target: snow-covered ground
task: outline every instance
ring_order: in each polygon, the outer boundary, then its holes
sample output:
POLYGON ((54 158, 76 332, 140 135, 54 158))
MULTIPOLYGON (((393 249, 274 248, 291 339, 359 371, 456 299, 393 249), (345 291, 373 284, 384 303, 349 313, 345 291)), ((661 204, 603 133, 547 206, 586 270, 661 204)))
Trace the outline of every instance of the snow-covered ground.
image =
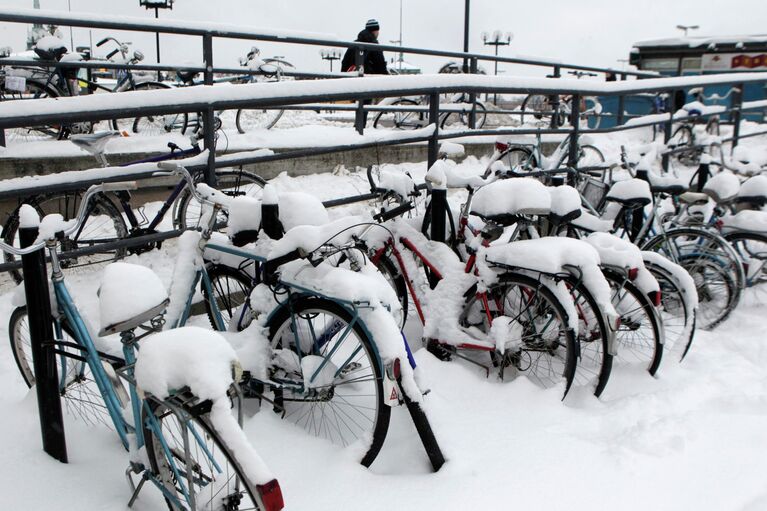
MULTIPOLYGON (((563 403, 560 389, 541 390, 523 377, 505 383, 486 377, 476 367, 459 362, 441 362, 422 349, 414 353, 430 391, 425 404, 448 462, 439 473, 433 474, 404 408, 395 410, 389 435, 379 458, 369 470, 357 464, 352 453, 311 437, 267 410, 251 406, 244 428, 247 436, 280 480, 288 509, 299 510, 433 510, 458 509, 677 510, 681 509, 751 511, 767 509, 767 355, 762 322, 766 300, 750 291, 745 302, 715 332, 698 332, 690 355, 682 365, 668 355, 655 379, 639 367, 617 367, 600 400, 585 392, 573 392, 563 403)), ((34 392, 27 391, 17 371, 7 341, 0 342, 0 405, 5 409, 0 425, 1 478, 0 509, 47 509, 124 510, 130 494, 123 473, 129 460, 114 434, 104 427, 88 426, 68 416, 66 426, 70 463, 65 466, 47 457, 41 449, 34 392)), ((271 182, 281 191, 310 191, 323 200, 368 191, 363 173, 341 171, 337 173, 297 177, 279 176, 271 182)), ((86 314, 97 318, 97 274, 81 272, 67 276, 76 298, 86 314)), ((152 268, 168 285, 176 244, 170 241, 157 251, 127 259, 152 268)), ((12 310, 10 291, 0 295, 0 338, 7 339, 7 320, 12 310)), ((159 494, 150 488, 143 492, 134 510, 163 509, 159 494)), ((412 346, 419 347, 420 326, 411 320, 406 328, 412 346)), ((331 218, 363 211, 368 205, 358 204, 331 211, 331 218)), ((421 179, 425 171, 425 163, 398 166, 421 179)), ((484 162, 471 158, 461 165, 481 169, 484 162)), ((610 143, 615 150, 622 141, 616 138, 610 143)))

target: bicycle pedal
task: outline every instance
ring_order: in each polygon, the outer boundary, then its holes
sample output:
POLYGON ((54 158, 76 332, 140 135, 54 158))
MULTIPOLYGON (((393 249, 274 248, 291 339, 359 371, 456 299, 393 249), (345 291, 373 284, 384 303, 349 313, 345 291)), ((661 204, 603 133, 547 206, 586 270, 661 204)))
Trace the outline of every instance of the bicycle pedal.
POLYGON ((443 361, 449 361, 452 359, 452 355, 450 351, 444 347, 441 343, 433 339, 432 339, 427 342, 426 350, 440 360, 443 361))

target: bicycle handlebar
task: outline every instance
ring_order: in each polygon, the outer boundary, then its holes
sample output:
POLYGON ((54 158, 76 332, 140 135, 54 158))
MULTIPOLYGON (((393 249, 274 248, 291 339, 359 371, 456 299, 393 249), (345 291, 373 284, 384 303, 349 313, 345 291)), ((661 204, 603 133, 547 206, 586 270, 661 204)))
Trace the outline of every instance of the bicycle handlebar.
MULTIPOLYGON (((72 225, 62 231, 64 236, 68 236, 79 230, 86 220, 88 208, 91 198, 99 193, 124 190, 136 189, 137 185, 134 180, 129 182, 118 182, 91 186, 85 193, 81 201, 76 218, 76 222, 72 225)), ((17 248, 0 240, 0 250, 18 256, 27 255, 43 248, 49 240, 42 241, 44 242, 34 244, 26 248, 17 248)))

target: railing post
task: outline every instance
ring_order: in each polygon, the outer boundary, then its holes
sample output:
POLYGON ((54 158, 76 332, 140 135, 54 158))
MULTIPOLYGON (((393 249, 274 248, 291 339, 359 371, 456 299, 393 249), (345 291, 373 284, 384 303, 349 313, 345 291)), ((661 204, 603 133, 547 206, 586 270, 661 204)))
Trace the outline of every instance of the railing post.
MULTIPOLYGON (((215 113, 212 108, 208 108, 203 112, 204 144, 205 148, 209 151, 208 158, 207 167, 204 172, 205 182, 210 186, 216 187, 215 162, 215 140, 216 124, 215 113)), ((206 33, 203 37, 203 58, 205 67, 204 76, 204 85, 209 86, 213 86, 213 39, 212 34, 206 33)))
POLYGON ((4 129, 0 129, 0 147, 4 147, 6 146, 6 142, 5 131, 4 129))
MULTIPOLYGON (((476 103, 477 97, 476 93, 469 93, 469 100, 471 104, 471 110, 469 114, 468 125, 470 129, 476 129, 476 103)), ((473 56, 470 60, 470 74, 477 74, 478 68, 477 58, 473 56)))
POLYGON ((439 94, 435 93, 431 93, 429 96, 429 104, 428 123, 434 125, 434 131, 428 142, 428 169, 438 160, 439 146, 439 94))
MULTIPOLYGON (((558 94, 553 94, 549 96, 549 103, 551 107, 552 112, 552 116, 550 126, 553 130, 559 127, 559 113, 560 99, 558 94)), ((554 70, 551 76, 553 78, 561 78, 561 70, 560 66, 554 66, 554 70)))
MULTIPOLYGON (((52 343, 54 336, 51 320, 52 317, 44 249, 42 248, 32 253, 22 256, 22 264, 35 382, 43 447, 44 451, 54 458, 64 463, 68 462, 64 427, 60 400, 59 383, 56 357, 52 343)), ((20 243, 23 248, 31 246, 38 237, 38 226, 26 225, 19 229, 20 243)))
POLYGON ((623 124, 624 120, 625 100, 625 96, 621 94, 618 98, 617 113, 616 125, 619 126, 623 124))
MULTIPOLYGON (((570 122, 572 129, 570 136, 568 154, 568 166, 572 169, 577 169, 579 148, 578 142, 580 127, 580 112, 581 94, 574 94, 571 101, 572 107, 571 106, 570 122)), ((575 181, 575 177, 572 173, 568 173, 568 184, 573 185, 575 181)))
MULTIPOLYGON (((355 128, 361 136, 364 132, 367 116, 365 110, 365 102, 368 100, 359 99, 357 103, 357 108, 355 112, 355 128)), ((355 66, 360 77, 364 76, 364 50, 357 47, 354 54, 355 58, 355 66)))
POLYGON ((739 141, 741 117, 742 115, 741 111, 743 96, 744 84, 737 84, 733 93, 731 102, 731 120, 733 123, 733 138, 731 146, 731 152, 737 146, 739 141))
MULTIPOLYGON (((674 113, 677 108, 674 89, 668 92, 670 101, 669 102, 669 120, 664 125, 664 144, 668 144, 668 143, 672 136, 674 113)), ((662 168, 666 173, 669 169, 670 159, 668 153, 662 155, 662 168)))

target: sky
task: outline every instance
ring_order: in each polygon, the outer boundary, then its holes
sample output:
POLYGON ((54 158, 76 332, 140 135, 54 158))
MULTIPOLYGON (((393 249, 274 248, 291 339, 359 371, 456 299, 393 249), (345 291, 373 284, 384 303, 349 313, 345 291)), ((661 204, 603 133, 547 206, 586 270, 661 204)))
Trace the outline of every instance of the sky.
MULTIPOLYGON (((695 35, 767 34, 767 3, 763 0, 732 0, 726 3, 718 0, 471 0, 470 33, 470 51, 491 53, 492 48, 483 46, 481 32, 498 30, 515 34, 510 47, 500 47, 501 55, 542 57, 577 64, 621 68, 634 41, 680 36, 676 24, 701 25, 695 35)), ((160 18, 232 23, 258 28, 285 29, 328 33, 343 39, 353 40, 368 18, 377 18, 381 25, 380 42, 385 43, 399 38, 400 0, 176 0, 173 11, 161 11, 160 18)), ((406 46, 462 51, 464 0, 403 0, 403 39, 406 46)), ((138 0, 40 0, 42 9, 67 10, 69 1, 72 11, 91 12, 126 16, 153 17, 154 13, 141 8, 138 0)), ((262 56, 280 55, 307 71, 327 70, 329 64, 321 60, 318 47, 256 43, 262 50, 262 56)), ((173 63, 201 62, 201 43, 198 37, 161 36, 162 61, 173 63)), ((252 44, 246 41, 218 41, 213 49, 216 65, 233 66, 252 44)), ((119 34, 93 30, 92 37, 95 41, 108 34, 129 40, 147 56, 147 63, 155 59, 154 37, 149 34, 119 34)), ((0 28, 0 45, 23 50, 27 27, 4 22, 0 28)), ((410 56, 405 58, 427 72, 434 72, 445 62, 444 58, 410 56)), ((500 72, 521 75, 540 75, 550 71, 526 66, 501 64, 500 72)), ((91 35, 87 29, 74 29, 75 45, 87 45, 91 35)), ((0 0, 0 7, 32 7, 32 0, 0 0)), ((69 43, 69 31, 64 29, 64 39, 69 43)))

